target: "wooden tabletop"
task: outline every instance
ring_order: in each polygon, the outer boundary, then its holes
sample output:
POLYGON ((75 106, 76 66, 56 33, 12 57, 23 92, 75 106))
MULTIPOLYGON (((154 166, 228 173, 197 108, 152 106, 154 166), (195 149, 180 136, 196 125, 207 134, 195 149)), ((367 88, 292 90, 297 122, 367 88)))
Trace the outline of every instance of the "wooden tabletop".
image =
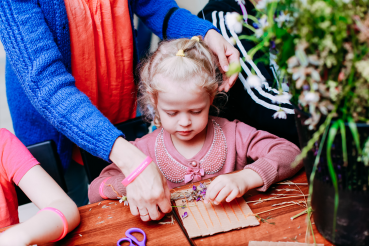
MULTIPOLYGON (((139 217, 132 216, 128 207, 121 204, 116 200, 107 200, 100 203, 91 204, 79 208, 81 216, 81 222, 79 226, 62 240, 58 242, 46 244, 47 246, 56 245, 115 245, 119 239, 125 237, 124 232, 133 227, 138 227, 145 231, 147 238, 147 245, 175 245, 184 246, 190 244, 177 221, 174 221, 174 225, 168 224, 163 225, 156 222, 142 222, 139 217)), ((256 205, 248 203, 254 214, 261 213, 260 217, 264 219, 271 217, 268 221, 275 224, 263 223, 259 226, 236 230, 228 232, 191 240, 191 244, 200 246, 205 245, 248 245, 248 241, 299 242, 305 242, 306 227, 306 215, 301 216, 291 221, 291 217, 303 211, 305 209, 297 205, 290 206, 265 213, 261 212, 278 207, 272 207, 271 205, 282 202, 293 201, 302 201, 302 198, 290 198, 264 202, 256 205)), ((297 189, 295 185, 279 185, 275 184, 266 192, 249 191, 244 197, 246 201, 253 201, 273 197, 272 193, 280 193, 301 194, 300 192, 294 191, 275 191, 282 188, 297 189)), ((301 171, 291 180, 296 183, 307 183, 305 171, 301 171)), ((316 241, 325 245, 332 245, 321 236, 313 224, 316 241)), ((299 185, 299 187, 304 194, 308 194, 308 186, 304 185, 299 185)), ((135 235, 138 239, 142 239, 140 234, 135 235)), ((193 184, 182 188, 191 188, 193 184)), ((178 210, 175 207, 174 211, 178 214, 178 210)), ((164 221, 171 221, 167 217, 164 221)), ((5 230, 8 228, 2 228, 0 232, 5 230)))
MULTIPOLYGON (((78 227, 66 236, 63 240, 53 243, 44 244, 45 246, 60 245, 66 246, 83 245, 91 245, 95 246, 104 245, 117 245, 117 241, 125 236, 125 232, 132 227, 136 227, 141 229, 147 234, 147 245, 176 245, 181 246, 190 245, 179 225, 174 218, 174 224, 160 224, 157 222, 142 222, 140 218, 132 215, 128 206, 125 206, 116 200, 107 200, 100 203, 96 203, 80 207, 79 210, 81 217, 81 222, 78 227)), ((144 238, 138 233, 133 234, 138 240, 142 240, 144 238)), ((161 221, 171 221, 171 219, 167 217, 161 221)), ((0 232, 7 229, 8 228, 2 228, 0 232)), ((124 243, 121 245, 128 245, 128 243, 124 243)))
MULTIPOLYGON (((248 245, 249 241, 295 242, 304 243, 306 233, 307 225, 306 221, 307 215, 303 215, 293 220, 290 218, 305 210, 302 206, 294 205, 264 213, 261 212, 279 207, 277 206, 272 206, 273 204, 291 201, 302 201, 305 199, 301 198, 292 198, 268 201, 255 205, 248 203, 254 214, 260 213, 260 217, 264 219, 271 218, 267 221, 274 223, 272 224, 262 222, 260 226, 251 227, 235 230, 225 233, 221 233, 201 238, 196 238, 192 239, 192 243, 199 246, 206 245, 248 245)), ((275 184, 266 192, 258 192, 254 190, 247 192, 244 197, 246 201, 253 201, 261 199, 265 199, 274 196, 270 194, 280 193, 301 194, 299 191, 276 191, 276 189, 281 189, 285 188, 299 190, 295 185, 279 185, 275 184)), ((304 171, 301 171, 290 180, 296 183, 307 183, 307 179, 304 171)), ((314 224, 313 225, 316 242, 326 245, 332 245, 319 234, 314 224)), ((308 194, 308 185, 299 185, 299 187, 304 194, 308 194)), ((190 188, 193 184, 181 188, 186 189, 190 188)), ((175 209, 176 213, 178 213, 179 209, 175 209)), ((312 242, 312 237, 310 237, 312 242)))

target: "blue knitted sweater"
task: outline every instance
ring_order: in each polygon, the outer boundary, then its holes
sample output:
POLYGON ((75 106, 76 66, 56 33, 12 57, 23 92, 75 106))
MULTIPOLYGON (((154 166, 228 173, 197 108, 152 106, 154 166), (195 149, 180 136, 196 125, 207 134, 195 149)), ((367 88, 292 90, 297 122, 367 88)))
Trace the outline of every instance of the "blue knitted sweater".
MULTIPOLYGON (((0 0, 0 37, 5 49, 7 58, 6 65, 6 88, 8 102, 16 135, 24 144, 28 145, 51 139, 55 141, 64 167, 66 168, 71 160, 72 142, 94 155, 108 161, 111 149, 117 137, 123 135, 97 109, 90 101, 87 96, 76 88, 74 79, 71 73, 71 53, 68 20, 63 0, 0 0)), ((161 37, 163 21, 168 10, 177 6, 174 0, 129 0, 130 12, 132 24, 133 13, 137 14, 154 33, 161 37)), ((205 35, 209 29, 215 28, 211 23, 200 19, 184 9, 179 9, 171 17, 168 23, 167 38, 190 37, 196 35, 205 35)), ((135 60, 138 61, 137 56, 135 51, 135 60)))

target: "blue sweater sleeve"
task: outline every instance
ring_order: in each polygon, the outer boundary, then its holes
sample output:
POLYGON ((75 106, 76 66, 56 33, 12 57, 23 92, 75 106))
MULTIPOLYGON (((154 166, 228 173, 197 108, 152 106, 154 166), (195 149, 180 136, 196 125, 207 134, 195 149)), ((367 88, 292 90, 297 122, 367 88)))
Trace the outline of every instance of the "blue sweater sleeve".
MULTIPOLYGON (((189 38, 193 36, 200 35, 204 38, 207 32, 211 29, 219 30, 215 27, 209 21, 203 20, 192 14, 186 9, 177 9, 172 15, 168 23, 167 34, 169 39, 186 37, 189 38)), ((179 7, 174 0, 136 0, 133 5, 133 10, 144 22, 154 33, 162 39, 163 38, 162 31, 164 19, 169 10, 174 7, 179 7)))
POLYGON ((49 121, 53 126, 75 143, 92 154, 108 161, 111 149, 117 137, 123 135, 98 110, 90 101, 87 96, 76 88, 74 79, 62 62, 62 56, 45 21, 42 11, 34 0, 13 1, 9 0, 1 0, 0 5, 0 37, 11 65, 21 85, 32 104, 45 119, 49 121))

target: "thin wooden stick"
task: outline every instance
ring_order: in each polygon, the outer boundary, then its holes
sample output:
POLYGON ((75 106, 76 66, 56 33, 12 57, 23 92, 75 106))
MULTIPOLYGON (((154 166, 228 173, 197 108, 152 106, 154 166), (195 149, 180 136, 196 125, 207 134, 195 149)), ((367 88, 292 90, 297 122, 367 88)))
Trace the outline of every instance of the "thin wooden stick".
POLYGON ((246 201, 246 203, 258 202, 271 201, 281 199, 294 198, 296 197, 307 196, 309 195, 300 195, 296 196, 289 196, 277 198, 272 197, 272 198, 265 199, 252 201, 246 201))
POLYGON ((216 216, 217 217, 220 224, 221 225, 220 219, 219 218, 211 202, 210 204, 216 216))
POLYGON ((203 201, 204 206, 210 221, 213 227, 214 227, 214 226, 211 219, 205 204, 203 201))
POLYGON ((234 210, 231 205, 231 203, 228 203, 232 210, 238 221, 239 221, 239 220, 234 210))
POLYGON ((189 206, 188 207, 188 202, 186 197, 185 196, 186 203, 190 212, 191 212, 191 214, 195 221, 199 229, 200 229, 200 228, 191 210, 189 206))
POLYGON ((237 204, 239 207, 242 213, 245 217, 246 220, 247 218, 242 209, 240 205, 237 200, 237 198, 235 199, 237 203, 237 204))
POLYGON ((289 204, 291 205, 287 205, 272 209, 264 211, 258 213, 254 213, 257 215, 271 211, 286 207, 296 205, 298 204, 289 204))
POLYGON ((275 184, 286 185, 296 185, 294 184, 299 185, 308 185, 308 183, 300 183, 286 182, 280 182, 275 184))
POLYGON ((195 203, 198 210, 200 214, 200 215, 204 222, 207 228, 208 228, 207 224, 203 217, 201 212, 198 207, 196 200, 194 203, 195 203))
POLYGON ((281 194, 273 193, 269 195, 278 196, 308 196, 308 194, 302 194, 304 195, 300 194, 281 194))
POLYGON ((231 222, 231 221, 222 203, 219 204, 222 206, 222 207, 230 222, 231 222))

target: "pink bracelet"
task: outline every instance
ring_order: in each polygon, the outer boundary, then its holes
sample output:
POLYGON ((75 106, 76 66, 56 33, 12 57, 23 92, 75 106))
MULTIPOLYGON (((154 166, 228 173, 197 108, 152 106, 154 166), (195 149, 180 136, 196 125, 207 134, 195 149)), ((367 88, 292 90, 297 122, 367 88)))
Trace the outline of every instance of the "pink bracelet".
POLYGON ((64 238, 66 235, 68 231, 68 223, 65 217, 62 212, 61 212, 57 209, 50 207, 46 207, 44 208, 38 212, 38 213, 45 210, 49 210, 54 212, 58 214, 61 218, 63 222, 63 232, 61 236, 57 239, 50 242, 55 242, 60 240, 64 238))
POLYGON ((148 155, 145 160, 128 176, 122 181, 122 183, 125 187, 126 186, 132 182, 152 161, 152 160, 148 155))
POLYGON ((99 189, 99 193, 102 198, 104 199, 108 199, 109 198, 105 196, 103 192, 103 189, 106 181, 112 177, 107 177, 109 178, 104 179, 100 185, 99 189))

